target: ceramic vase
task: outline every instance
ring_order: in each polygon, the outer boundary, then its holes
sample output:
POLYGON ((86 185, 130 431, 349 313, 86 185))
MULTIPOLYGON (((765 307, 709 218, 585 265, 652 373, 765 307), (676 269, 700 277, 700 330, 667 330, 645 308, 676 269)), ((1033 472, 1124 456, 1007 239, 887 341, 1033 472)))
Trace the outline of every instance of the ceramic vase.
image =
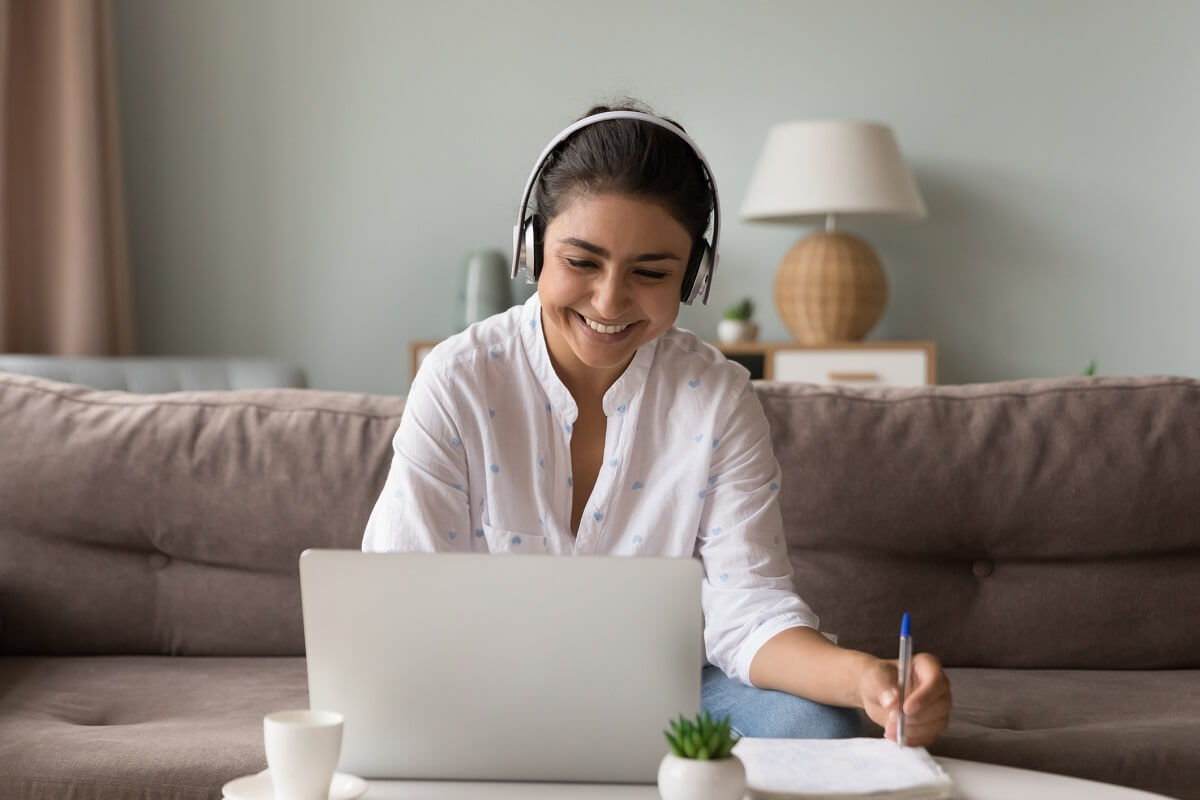
POLYGON ((722 319, 718 321, 717 332, 717 337, 720 342, 727 344, 743 342, 752 342, 757 339, 758 331, 758 324, 750 321, 733 319, 722 319))
POLYGON ((736 755, 717 760, 702 760, 682 758, 668 752, 661 761, 658 773, 658 787, 661 800, 742 800, 746 785, 745 767, 736 755))
POLYGON ((461 278, 457 319, 458 330, 462 330, 470 325, 507 309, 514 303, 509 275, 509 263, 499 250, 486 249, 469 252, 464 265, 461 278))

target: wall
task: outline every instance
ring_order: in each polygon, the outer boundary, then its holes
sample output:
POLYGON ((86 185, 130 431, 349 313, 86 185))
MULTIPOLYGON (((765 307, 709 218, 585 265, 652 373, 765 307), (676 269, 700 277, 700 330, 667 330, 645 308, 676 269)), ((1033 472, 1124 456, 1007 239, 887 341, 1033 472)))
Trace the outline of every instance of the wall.
POLYGON ((1186 0, 1009 0, 835 0, 712 2, 513 0, 509 2, 115 1, 122 136, 140 347, 146 353, 271 355, 298 361, 322 389, 405 392, 408 340, 451 334, 459 269, 473 247, 508 248, 518 195, 534 159, 549 138, 597 99, 631 93, 683 122, 703 147, 719 180, 726 215, 721 266, 710 307, 683 310, 679 324, 711 337, 721 310, 747 293, 758 302, 764 339, 790 339, 774 310, 770 289, 779 259, 804 228, 742 223, 736 215, 768 125, 793 118, 858 118, 885 121, 894 129, 931 210, 927 223, 859 229, 883 258, 892 288, 888 309, 870 339, 934 339, 944 383, 1079 373, 1095 357, 1103 374, 1200 373, 1200 322, 1193 308, 1200 293, 1200 47, 1200 5, 1186 0))

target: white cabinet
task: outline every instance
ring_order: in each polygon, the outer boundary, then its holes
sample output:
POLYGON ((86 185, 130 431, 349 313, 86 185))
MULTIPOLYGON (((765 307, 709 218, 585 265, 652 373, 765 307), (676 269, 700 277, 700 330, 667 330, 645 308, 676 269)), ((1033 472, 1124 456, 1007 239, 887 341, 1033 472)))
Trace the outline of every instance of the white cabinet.
POLYGON ((862 342, 831 345, 813 345, 757 343, 718 346, 727 357, 746 366, 754 378, 778 381, 850 385, 911 386, 936 383, 935 345, 931 342, 862 342))

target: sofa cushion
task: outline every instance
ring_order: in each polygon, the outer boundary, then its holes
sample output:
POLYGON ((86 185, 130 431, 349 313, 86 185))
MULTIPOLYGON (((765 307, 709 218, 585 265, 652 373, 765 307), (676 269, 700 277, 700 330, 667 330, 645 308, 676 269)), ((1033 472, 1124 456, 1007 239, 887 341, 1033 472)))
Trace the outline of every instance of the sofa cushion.
POLYGON ((89 800, 219 800, 224 782, 265 769, 261 717, 274 710, 308 707, 304 658, 178 658, 161 656, 113 657, 0 657, 0 689, 5 713, 0 714, 0 796, 8 800, 38 800, 49 797, 85 798, 89 800))
POLYGON ((27 376, 0 374, 0 604, 5 614, 0 653, 251 655, 295 655, 303 652, 298 576, 298 555, 308 547, 356 548, 391 461, 391 441, 404 406, 401 398, 290 389, 174 393, 151 395, 96 390, 27 376))
POLYGON ((1200 448, 1200 381, 1182 378, 1102 378, 892 389, 852 389, 766 383, 758 387, 782 469, 781 503, 797 589, 844 645, 894 658, 901 612, 913 612, 915 646, 938 654, 950 666, 1143 669, 1200 667, 1200 448))
MULTIPOLYGON (((101 800, 217 800, 226 781, 264 768, 261 716, 273 710, 308 707, 303 658, 182 658, 145 656, 137 657, 2 657, 0 663, 5 712, 0 718, 0 797, 15 800, 67 796, 101 800)), ((956 700, 950 727, 931 749, 935 754, 1041 770, 1142 788, 1178 797, 1195 797, 1200 781, 1200 763, 1195 760, 1195 721, 1200 715, 1200 671, 1119 672, 959 669, 948 670, 956 700)))
POLYGON ((1085 671, 949 669, 954 701, 951 724, 931 749, 934 754, 1057 773, 1139 788, 1180 798, 1200 798, 1200 769, 1198 727, 1200 716, 1200 671, 1085 671))

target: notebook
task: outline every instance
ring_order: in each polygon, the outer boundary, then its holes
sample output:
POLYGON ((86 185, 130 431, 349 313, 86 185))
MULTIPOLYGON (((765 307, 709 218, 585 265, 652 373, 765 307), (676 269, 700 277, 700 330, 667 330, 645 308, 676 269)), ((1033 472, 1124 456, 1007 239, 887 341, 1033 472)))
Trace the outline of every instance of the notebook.
POLYGON ((701 566, 696 558, 564 557, 472 554, 408 554, 309 549, 299 559, 310 707, 341 712, 345 717, 340 771, 369 778, 654 783, 665 746, 661 731, 670 719, 699 712, 702 653, 701 566))
POLYGON ((732 750, 742 761, 747 771, 747 800, 782 800, 796 798, 811 800, 822 798, 844 800, 857 797, 886 798, 894 800, 947 800, 953 797, 953 785, 950 779, 923 747, 900 747, 890 740, 869 738, 835 740, 742 738, 732 750))

